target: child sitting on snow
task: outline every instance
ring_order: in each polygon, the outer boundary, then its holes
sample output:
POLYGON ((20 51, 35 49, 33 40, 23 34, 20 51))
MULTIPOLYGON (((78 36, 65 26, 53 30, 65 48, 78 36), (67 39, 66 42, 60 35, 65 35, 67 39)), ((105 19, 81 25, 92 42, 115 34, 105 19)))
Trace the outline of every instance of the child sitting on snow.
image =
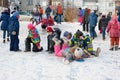
POLYGON ((40 40, 41 42, 40 36, 37 29, 32 25, 34 24, 28 24, 29 33, 25 41, 25 51, 23 52, 30 52, 31 50, 31 43, 33 43, 33 46, 32 51, 34 52, 38 52, 43 50, 43 47, 40 46, 40 40))
POLYGON ((68 63, 74 60, 78 60, 84 58, 90 57, 92 55, 96 56, 97 57, 98 57, 101 50, 100 48, 96 48, 98 49, 95 51, 93 50, 92 39, 87 35, 88 36, 84 36, 82 32, 80 30, 76 30, 78 31, 76 32, 71 40, 70 44, 71 46, 71 48, 66 49, 65 53, 66 53, 64 61, 66 63, 68 63))
POLYGON ((53 40, 55 43, 54 48, 55 56, 59 56, 60 57, 64 56, 62 53, 65 49, 69 47, 69 41, 72 35, 70 32, 66 31, 65 33, 64 31, 64 37, 60 40, 55 39, 57 38, 53 38, 53 40), (60 43, 62 42, 63 42, 61 46, 60 43))
POLYGON ((59 28, 55 28, 47 27, 46 30, 48 34, 47 38, 47 42, 48 46, 47 44, 47 50, 46 51, 50 53, 53 53, 54 51, 54 47, 55 41, 54 43, 53 38, 55 38, 60 39, 61 31, 59 28))

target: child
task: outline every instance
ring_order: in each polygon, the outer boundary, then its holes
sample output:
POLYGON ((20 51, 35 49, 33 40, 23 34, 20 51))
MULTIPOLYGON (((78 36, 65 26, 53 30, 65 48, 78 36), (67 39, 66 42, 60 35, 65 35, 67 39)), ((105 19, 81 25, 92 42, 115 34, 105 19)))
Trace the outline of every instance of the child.
POLYGON ((19 20, 18 22, 19 16, 19 12, 17 11, 15 12, 14 12, 10 18, 9 22, 9 26, 10 38, 10 51, 21 51, 19 48, 19 37, 18 39, 19 33, 19 26, 20 28, 19 24, 19 20))
POLYGON ((42 21, 41 27, 44 31, 48 25, 47 19, 46 18, 42 18, 42 19, 41 23, 42 21))
POLYGON ((118 50, 119 44, 119 38, 120 26, 118 21, 117 16, 113 15, 111 20, 109 22, 107 28, 107 33, 111 34, 110 35, 110 50, 113 51, 115 47, 115 50, 118 50))
POLYGON ((85 37, 83 34, 80 30, 76 30, 78 31, 76 32, 71 40, 71 43, 70 44, 72 47, 77 46, 83 49, 84 52, 89 53, 92 55, 97 56, 99 56, 100 50, 100 48, 97 48, 97 51, 94 51, 93 49, 92 38, 87 35, 85 37))
POLYGON ((55 44, 53 40, 53 38, 55 38, 60 39, 61 31, 59 28, 54 28, 52 29, 51 27, 47 27, 46 30, 48 34, 47 39, 48 44, 46 52, 47 50, 49 53, 53 53, 54 51, 54 44, 55 44))
POLYGON ((7 33, 7 41, 9 41, 9 32, 8 27, 9 23, 10 13, 8 12, 8 8, 5 8, 3 12, 0 14, 2 14, 0 20, 1 22, 2 20, 1 26, 1 30, 3 30, 3 43, 7 42, 6 41, 6 31, 7 33))
POLYGON ((48 20, 48 24, 49 26, 53 26, 54 24, 54 22, 51 16, 49 16, 48 20))
POLYGON ((72 35, 70 32, 66 31, 65 33, 64 31, 64 38, 63 36, 62 41, 55 39, 54 38, 55 45, 54 46, 55 56, 61 57, 64 56, 62 53, 68 46, 69 48, 69 41, 72 35), (62 46, 61 48, 60 42, 64 42, 62 44, 62 46))
POLYGON ((40 46, 40 36, 37 29, 32 25, 34 24, 28 24, 29 33, 25 41, 25 51, 23 52, 30 52, 31 50, 31 44, 29 43, 33 43, 33 47, 32 51, 34 52, 38 52, 43 50, 43 47, 40 46))
POLYGON ((104 41, 105 39, 105 34, 106 28, 108 24, 108 20, 105 15, 102 15, 102 17, 99 21, 99 30, 102 30, 102 37, 104 41))

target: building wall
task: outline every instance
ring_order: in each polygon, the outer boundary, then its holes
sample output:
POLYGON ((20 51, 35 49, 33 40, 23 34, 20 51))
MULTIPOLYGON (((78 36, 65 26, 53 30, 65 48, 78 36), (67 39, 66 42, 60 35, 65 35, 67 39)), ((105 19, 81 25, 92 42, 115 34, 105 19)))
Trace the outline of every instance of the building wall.
MULTIPOLYGON (((115 10, 115 0, 55 0, 51 0, 53 1, 52 4, 54 6, 58 4, 58 3, 62 3, 63 7, 66 8, 67 4, 68 1, 69 1, 71 7, 77 7, 75 8, 83 7, 81 8, 87 7, 93 10, 98 9, 99 9, 100 12, 108 13, 109 12, 113 12, 114 14, 115 10)), ((21 3, 20 9, 24 11, 32 10, 35 4, 39 3, 44 9, 48 4, 49 1, 47 0, 33 0, 33 4, 32 5, 28 5, 28 2, 31 0, 18 0, 21 1, 22 5, 21 3)))

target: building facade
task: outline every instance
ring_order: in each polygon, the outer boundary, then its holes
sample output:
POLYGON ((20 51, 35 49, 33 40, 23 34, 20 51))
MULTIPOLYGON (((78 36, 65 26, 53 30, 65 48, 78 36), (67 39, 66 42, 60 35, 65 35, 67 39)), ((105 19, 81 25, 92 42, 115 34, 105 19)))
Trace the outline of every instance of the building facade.
MULTIPOLYGON (((82 7, 83 8, 87 7, 93 10, 97 9, 99 12, 105 12, 103 13, 113 12, 114 13, 116 8, 117 10, 119 8, 120 10, 120 0, 7 0, 10 2, 14 1, 19 7, 19 10, 24 11, 30 12, 36 4, 40 4, 43 8, 47 8, 45 7, 49 4, 52 4, 52 6, 55 6, 59 3, 61 3, 64 8, 66 8, 68 4, 68 2, 70 6, 73 7, 77 8, 82 7)), ((0 3, 1 4, 3 3, 0 2, 0 3)), ((0 0, 1 1, 3 1, 1 0, 0 0)))

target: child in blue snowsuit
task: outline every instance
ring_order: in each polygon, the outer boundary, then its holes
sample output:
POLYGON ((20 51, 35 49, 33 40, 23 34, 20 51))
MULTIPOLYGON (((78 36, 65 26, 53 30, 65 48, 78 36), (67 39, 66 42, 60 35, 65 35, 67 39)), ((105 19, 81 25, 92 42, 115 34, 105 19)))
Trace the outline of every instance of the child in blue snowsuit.
POLYGON ((5 43, 6 35, 6 31, 7 33, 7 41, 9 41, 9 33, 8 26, 9 22, 10 14, 8 10, 8 8, 5 8, 3 12, 1 14, 0 23, 2 20, 1 29, 3 32, 3 43, 5 43))
POLYGON ((18 22, 19 16, 19 12, 16 11, 16 13, 15 11, 11 17, 10 16, 9 25, 10 39, 10 51, 20 51, 19 46, 19 37, 18 39, 19 33, 19 26, 20 28, 19 24, 19 20, 18 22))

